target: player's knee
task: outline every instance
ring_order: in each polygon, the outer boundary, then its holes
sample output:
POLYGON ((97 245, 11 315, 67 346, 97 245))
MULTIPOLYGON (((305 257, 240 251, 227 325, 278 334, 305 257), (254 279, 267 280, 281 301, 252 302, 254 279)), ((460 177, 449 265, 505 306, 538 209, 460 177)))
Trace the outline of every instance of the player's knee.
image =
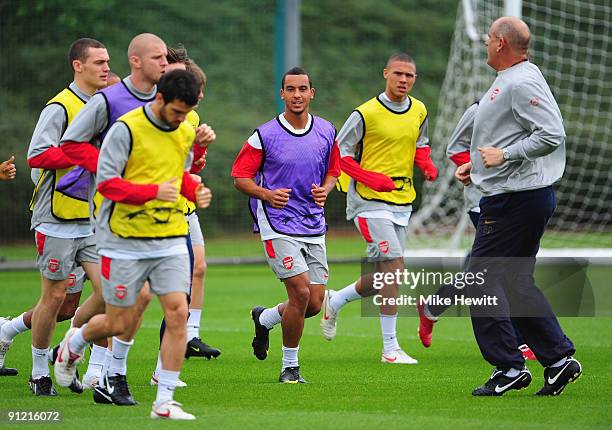
POLYGON ((292 293, 289 297, 289 301, 294 305, 300 307, 298 308, 306 309, 309 303, 310 299, 310 289, 306 286, 299 286, 301 287, 296 287, 292 293))
POLYGON ((180 327, 184 326, 188 318, 188 306, 184 303, 173 305, 166 308, 164 315, 166 321, 166 325, 172 327, 180 327))
POLYGON ((57 309, 61 307, 64 301, 66 294, 64 289, 60 288, 56 288, 51 290, 46 294, 41 297, 41 301, 45 304, 44 305, 52 309, 57 309))
POLYGON ((111 319, 107 317, 105 321, 106 325, 106 329, 109 333, 109 337, 121 335, 127 331, 130 323, 129 319, 123 315, 119 315, 111 319))

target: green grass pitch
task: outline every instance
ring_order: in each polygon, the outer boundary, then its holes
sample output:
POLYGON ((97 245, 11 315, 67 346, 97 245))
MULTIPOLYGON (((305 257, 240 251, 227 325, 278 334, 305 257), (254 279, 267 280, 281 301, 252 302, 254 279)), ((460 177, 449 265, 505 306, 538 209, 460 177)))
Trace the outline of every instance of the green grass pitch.
MULTIPOLYGON (((30 334, 18 336, 7 356, 7 365, 20 368, 18 377, 0 377, 0 410, 5 417, 9 410, 56 410, 62 413, 64 422, 57 424, 9 424, 0 420, 0 427, 14 429, 22 428, 119 429, 191 428, 206 429, 272 429, 276 428, 307 429, 407 428, 412 429, 582 429, 611 428, 610 401, 612 397, 612 318, 563 318, 561 324, 576 344, 584 375, 557 398, 536 398, 534 394, 543 382, 541 365, 529 362, 535 380, 527 390, 511 392, 500 398, 473 398, 469 392, 487 379, 491 369, 480 356, 468 318, 446 318, 436 325, 432 347, 424 350, 416 336, 417 318, 399 318, 397 334, 404 349, 420 361, 415 367, 380 364, 381 342, 378 318, 361 318, 359 304, 348 305, 340 315, 337 339, 326 342, 319 333, 319 316, 307 321, 300 351, 302 374, 310 383, 305 385, 281 385, 276 383, 281 365, 280 326, 272 330, 270 355, 264 363, 257 360, 251 351, 252 326, 248 311, 255 305, 274 305, 286 297, 283 287, 265 265, 233 267, 214 266, 209 268, 202 331, 204 340, 222 349, 222 357, 212 361, 192 359, 185 362, 181 376, 188 384, 187 388, 177 390, 175 398, 198 417, 195 422, 158 422, 147 418, 156 391, 148 382, 156 361, 161 312, 156 300, 151 306, 128 358, 128 377, 134 396, 141 403, 135 407, 94 405, 90 391, 78 396, 61 387, 57 398, 35 398, 26 386, 31 365, 30 334)), ((31 306, 38 299, 39 275, 35 272, 1 272, 0 277, 0 315, 14 316, 31 306)), ((354 280, 359 271, 358 265, 336 265, 331 268, 330 287, 338 288, 354 280)), ((68 326, 65 322, 57 328, 53 341, 58 342, 68 326)), ((86 284, 85 295, 91 290, 86 284)))

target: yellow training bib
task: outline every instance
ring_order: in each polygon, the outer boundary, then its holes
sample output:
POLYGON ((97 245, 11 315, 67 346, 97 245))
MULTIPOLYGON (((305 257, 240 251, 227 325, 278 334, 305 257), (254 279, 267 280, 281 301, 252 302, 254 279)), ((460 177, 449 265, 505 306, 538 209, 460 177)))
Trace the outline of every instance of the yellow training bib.
POLYGON ((398 205, 409 205, 416 198, 416 192, 413 185, 413 173, 417 139, 420 132, 420 128, 427 116, 426 108, 422 102, 409 96, 410 104, 404 112, 395 112, 389 109, 376 97, 363 104, 356 109, 363 117, 364 125, 363 145, 361 154, 360 165, 363 169, 385 174, 391 178, 396 186, 396 190, 389 192, 378 192, 356 181, 356 192, 365 200, 381 201, 387 203, 398 205))
MULTIPOLYGON (((185 162, 191 148, 195 135, 194 128, 184 121, 176 130, 164 130, 156 126, 147 115, 144 108, 138 108, 117 119, 128 126, 132 139, 132 146, 129 158, 122 178, 137 184, 158 184, 176 178, 176 185, 180 190, 185 162)), ((116 202, 112 208, 109 223, 112 232, 121 238, 153 239, 174 237, 187 235, 188 228, 184 213, 184 200, 179 198, 174 202, 163 202, 156 199, 149 201, 143 205, 132 205, 116 202)))
MULTIPOLYGON (((30 204, 30 210, 33 210, 37 196, 39 187, 45 177, 49 174, 54 174, 52 199, 51 204, 51 211, 54 217, 63 221, 81 221, 89 219, 89 208, 88 200, 83 200, 64 194, 56 189, 58 183, 62 177, 78 166, 73 166, 66 169, 48 170, 43 171, 35 188, 30 204)), ((49 101, 46 105, 54 104, 58 104, 63 107, 66 114, 67 125, 70 124, 78 112, 82 109, 86 102, 77 96, 70 88, 66 88, 49 101)))

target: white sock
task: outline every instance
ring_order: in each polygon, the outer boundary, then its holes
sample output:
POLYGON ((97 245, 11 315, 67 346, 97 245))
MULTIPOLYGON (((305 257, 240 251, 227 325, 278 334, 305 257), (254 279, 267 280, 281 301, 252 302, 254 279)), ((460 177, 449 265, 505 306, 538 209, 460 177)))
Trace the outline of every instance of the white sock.
POLYGON ((200 336, 199 331, 200 327, 200 323, 202 310, 200 309, 189 309, 189 315, 187 323, 187 342, 194 338, 199 338, 200 336))
POLYGON ((126 342, 116 337, 112 337, 112 353, 109 367, 108 368, 108 374, 112 376, 117 375, 126 375, 127 369, 127 358, 129 351, 130 347, 133 345, 134 341, 126 342))
POLYGON ((87 368, 86 375, 93 375, 99 378, 101 376, 101 372, 104 365, 105 357, 107 349, 98 345, 94 344, 91 351, 87 368))
POLYGON ((381 328, 383 339, 383 353, 387 354, 392 352, 400 348, 396 335, 396 328, 397 314, 393 315, 388 315, 380 314, 380 318, 381 328))
POLYGON ((548 367, 559 367, 564 365, 567 361, 568 357, 565 357, 550 366, 548 367))
POLYGON ((513 378, 519 375, 521 370, 512 368, 505 372, 504 371, 504 375, 508 377, 513 378))
POLYGON ((25 324, 23 320, 24 312, 18 316, 4 324, 0 330, 0 340, 7 342, 11 342, 15 336, 23 332, 30 330, 25 324))
POLYGON ((32 369, 32 379, 38 379, 44 376, 50 376, 48 364, 47 355, 48 348, 40 349, 36 348, 33 346, 31 347, 32 353, 32 360, 33 364, 32 369))
POLYGON ((356 281, 355 283, 350 284, 344 288, 338 291, 333 294, 330 300, 330 305, 335 312, 339 312, 342 307, 348 303, 356 300, 362 298, 356 290, 356 281))
POLYGON ((69 342, 69 347, 70 351, 78 354, 82 354, 88 342, 84 339, 83 334, 83 330, 88 324, 84 324, 83 326, 76 331, 74 335, 71 336, 69 342))
MULTIPOLYGON (((112 359, 112 350, 108 347, 105 351, 105 355, 101 372, 101 376, 100 379, 101 381, 105 381, 104 377, 108 374, 108 370, 110 366, 110 363, 112 359)), ((108 346, 112 346, 112 343, 111 345, 108 346)))
POLYGON ((282 356, 283 369, 290 367, 299 367, 298 357, 299 345, 294 348, 290 348, 283 346, 282 350, 283 358, 282 356))
POLYGON ((158 354, 156 368, 154 372, 154 376, 157 378, 159 377, 159 373, 161 370, 163 366, 162 363, 161 355, 161 351, 158 351, 158 354))
POLYGON ((173 396, 176 385, 179 379, 180 371, 171 371, 160 369, 159 373, 158 382, 157 394, 155 404, 155 406, 159 406, 166 401, 173 400, 173 396))
POLYGON ((278 309, 278 305, 271 308, 267 308, 260 314, 259 319, 260 324, 269 329, 272 329, 273 327, 281 322, 281 316, 278 309))

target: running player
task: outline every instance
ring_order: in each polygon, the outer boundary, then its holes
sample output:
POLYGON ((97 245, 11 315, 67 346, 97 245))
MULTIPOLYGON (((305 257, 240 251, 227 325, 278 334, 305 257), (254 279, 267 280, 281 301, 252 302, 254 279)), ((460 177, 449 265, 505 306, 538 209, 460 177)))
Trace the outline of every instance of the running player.
POLYGON ((98 257, 96 252, 92 227, 89 223, 87 202, 57 191, 58 181, 74 168, 74 164, 58 147, 62 133, 91 96, 106 85, 109 68, 109 57, 104 45, 94 39, 79 39, 73 43, 69 51, 69 59, 74 75, 74 81, 49 101, 41 113, 28 150, 28 165, 32 168, 44 169, 36 186, 31 204, 32 214, 32 229, 36 231, 37 264, 41 272, 42 284, 41 296, 32 316, 32 349, 33 367, 29 386, 35 395, 57 395, 50 378, 47 360, 47 352, 58 314, 66 295, 70 280, 69 276, 74 270, 76 263, 81 265, 96 288, 101 284, 97 267, 98 257))
MULTIPOLYGON (((4 318, 0 317, 0 376, 8 376, 17 375, 17 369, 9 368, 4 368, 5 355, 16 336, 31 329, 31 319, 33 314, 34 308, 31 309, 12 319, 4 318)), ((83 287, 87 277, 82 267, 77 266, 74 272, 69 275, 69 285, 66 292, 66 296, 58 312, 57 318, 57 322, 68 320, 74 316, 78 308, 83 287)), ((81 392, 83 388, 91 388, 91 382, 86 375, 83 386, 77 378, 70 387, 72 391, 81 392)), ((106 86, 109 86, 119 82, 120 78, 114 72, 108 71, 106 86)), ((38 182, 43 171, 39 168, 33 168, 31 171, 31 178, 35 186, 38 182)), ((54 358, 57 354, 57 347, 53 349, 49 349, 48 355, 49 361, 54 362, 54 358)), ((97 344, 93 348, 100 348, 97 344)))
MULTIPOLYGON (((189 232, 187 239, 190 260, 191 280, 192 278, 188 300, 190 311, 187 326, 188 342, 185 357, 200 356, 209 359, 219 357, 221 351, 201 341, 199 337, 199 324, 201 312, 201 304, 203 300, 203 272, 205 265, 203 250, 203 236, 197 217, 196 206, 185 198, 184 210, 189 226, 189 232), (200 244, 202 248, 198 254, 200 244), (200 307, 193 308, 194 304, 200 307), (198 276, 201 272, 202 276, 198 276)), ((168 48, 168 65, 165 71, 178 70, 188 70, 196 76, 200 85, 200 93, 198 97, 198 102, 203 99, 206 77, 204 73, 187 54, 185 48, 168 48)), ((190 171, 194 175, 199 172, 204 167, 206 154, 208 146, 216 137, 214 130, 210 129, 210 135, 202 146, 194 144, 194 162, 190 171)), ((200 118, 196 111, 192 110, 186 117, 186 121, 196 130, 200 125, 200 118)), ((157 385, 160 371, 162 367, 161 354, 158 353, 157 365, 151 377, 150 384, 157 385)), ((160 348, 162 343, 165 330, 165 323, 163 319, 160 329, 160 348)), ((188 385, 183 381, 178 379, 176 387, 181 388, 188 385)), ((194 176, 195 179, 201 180, 201 178, 194 176)))
MULTIPOLYGON (((187 337, 188 341, 185 358, 193 357, 216 358, 222 353, 219 349, 209 345, 200 338, 200 323, 203 305, 205 289, 204 281, 207 267, 205 257, 205 243, 199 219, 195 207, 191 202, 187 202, 187 217, 194 260, 193 264, 192 283, 190 294, 189 315, 187 326, 188 333, 187 337)), ((211 138, 203 142, 206 145, 202 148, 198 145, 194 146, 194 157, 197 163, 196 169, 192 169, 192 174, 204 167, 207 147, 214 139, 214 130, 211 129, 212 133, 211 138), (200 149, 203 150, 200 156, 200 149)), ((186 69, 195 74, 201 84, 200 101, 204 98, 204 92, 206 84, 206 76, 203 71, 193 60, 189 59, 186 64, 186 69)), ((200 119, 194 109, 192 113, 194 117, 190 122, 195 126, 200 126, 200 119)))
MULTIPOLYGON (((117 118, 135 108, 143 106, 154 99, 156 91, 156 84, 165 71, 167 49, 165 43, 158 36, 148 33, 143 33, 134 37, 128 47, 128 57, 131 73, 118 84, 109 87, 93 96, 65 132, 61 144, 61 150, 80 166, 81 173, 90 172, 81 176, 86 179, 84 187, 89 187, 90 214, 93 221, 101 196, 95 192, 95 174, 97 170, 99 148, 104 137, 117 118)), ((94 385, 94 400, 98 403, 112 403, 124 405, 131 405, 135 404, 127 387, 126 365, 128 353, 133 343, 133 335, 141 322, 141 318, 137 318, 132 330, 112 340, 110 348, 93 347, 87 371, 83 379, 86 386, 94 385), (105 390, 105 376, 110 371, 112 375, 123 377, 120 382, 126 388, 109 393, 105 390)), ((73 323, 75 327, 80 327, 93 316, 104 311, 104 300, 99 292, 90 296, 77 312, 73 323)), ((138 303, 141 315, 151 299, 146 287, 139 296, 138 303)))
MULTIPOLYGON (((414 165, 418 167, 427 181, 434 181, 438 171, 431 161, 428 133, 427 111, 423 103, 409 94, 416 80, 416 66, 414 60, 404 52, 390 56, 383 73, 386 83, 385 91, 358 107, 349 117, 339 134, 339 142, 342 170, 351 177, 347 192, 347 219, 353 219, 357 228, 367 243, 367 257, 374 260, 377 272, 393 272, 404 269, 403 256, 409 219, 416 194, 413 184, 414 165)), ((336 334, 336 323, 339 311, 347 303, 379 293, 385 298, 396 298, 398 294, 398 285, 388 284, 379 291, 372 288, 372 276, 364 276, 338 292, 327 290, 324 303, 324 310, 321 326, 325 339, 332 340, 336 334)), ((414 364, 418 361, 405 353, 398 343, 396 333, 397 305, 382 304, 380 310, 380 318, 383 341, 382 362, 397 364, 414 364)))
MULTIPOLYGON (((152 407, 151 418, 194 420, 194 416, 183 411, 180 404, 173 400, 173 393, 183 359, 186 345, 187 293, 189 288, 187 248, 185 239, 188 229, 179 192, 202 208, 208 206, 211 198, 203 193, 203 186, 191 178, 189 171, 191 164, 189 158, 195 135, 194 129, 184 121, 187 114, 197 104, 199 88, 196 78, 190 72, 175 70, 163 76, 159 83, 155 100, 120 117, 105 138, 100 153, 97 176, 97 188, 104 197, 96 222, 98 248, 102 257, 101 270, 107 314, 96 315, 80 328, 70 328, 61 344, 58 358, 55 363, 55 377, 59 385, 67 385, 73 377, 86 345, 93 340, 117 335, 131 330, 131 319, 137 316, 136 298, 145 281, 149 280, 151 290, 159 296, 166 320, 168 334, 162 343, 162 356, 163 368, 160 373, 157 398, 152 407)), ((109 393, 122 387, 114 384, 115 376, 106 381, 109 393)))
POLYGON ((283 337, 281 383, 306 383, 300 374, 298 357, 299 343, 303 331, 304 319, 316 315, 320 310, 328 277, 325 238, 326 226, 323 208, 328 195, 335 185, 340 170, 335 128, 330 122, 309 113, 309 105, 315 94, 310 77, 304 69, 296 67, 286 72, 282 79, 280 95, 285 104, 285 111, 277 117, 257 128, 244 145, 231 169, 236 188, 249 196, 250 208, 261 236, 269 265, 287 289, 288 300, 272 308, 254 307, 251 313, 255 328, 255 337, 252 343, 255 356, 262 361, 267 357, 269 346, 269 332, 276 324, 281 323, 283 337))
POLYGON ((480 297, 484 294, 497 298, 499 305, 493 308, 471 305, 470 310, 474 334, 484 359, 495 368, 487 381, 472 391, 473 396, 502 396, 506 391, 526 388, 533 378, 519 349, 513 322, 544 367, 544 386, 535 394, 546 396, 559 396, 570 382, 574 382, 582 375, 582 364, 572 356, 576 351, 572 342, 563 331, 547 299, 535 284, 533 275, 541 238, 556 206, 553 184, 562 177, 566 163, 563 118, 553 95, 539 68, 529 61, 531 34, 526 23, 517 17, 502 17, 490 24, 487 42, 487 64, 497 72, 497 77, 481 100, 475 117, 470 150, 470 161, 456 169, 455 178, 464 183, 472 183, 484 194, 479 205, 481 212, 468 266, 466 272, 487 271, 486 281, 480 285, 472 284, 467 286, 469 297, 480 297))

